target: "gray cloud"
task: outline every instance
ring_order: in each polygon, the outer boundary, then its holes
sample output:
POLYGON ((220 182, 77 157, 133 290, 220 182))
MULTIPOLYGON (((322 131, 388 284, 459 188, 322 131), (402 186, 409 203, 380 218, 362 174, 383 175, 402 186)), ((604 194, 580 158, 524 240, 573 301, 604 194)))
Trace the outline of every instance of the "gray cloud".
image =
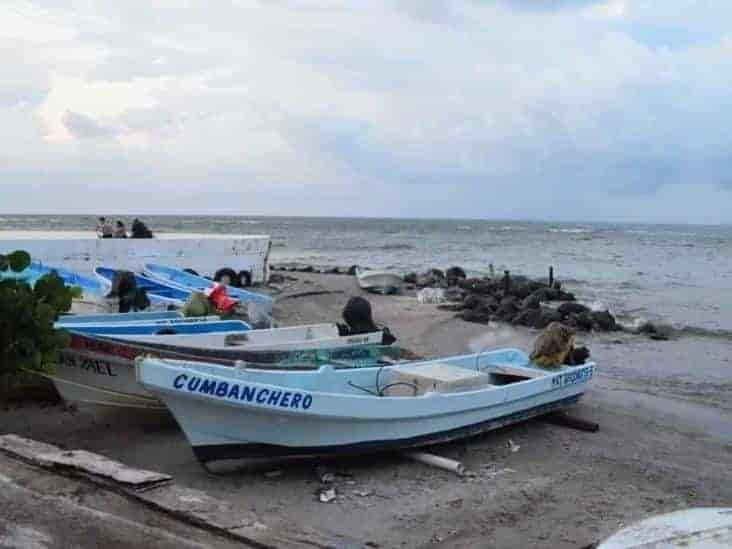
MULTIPOLYGON (((686 0, 658 4, 626 2, 622 16, 604 14, 605 0, 483 3, 471 0, 381 1, 364 4, 299 0, 261 3, 257 8, 195 1, 183 7, 135 0, 99 3, 92 11, 70 1, 38 4, 42 9, 17 38, 0 42, 0 60, 7 69, 0 76, 0 208, 24 200, 12 183, 41 186, 60 196, 85 187, 78 207, 93 210, 110 189, 176 192, 179 207, 197 211, 217 211, 243 204, 263 213, 328 214, 335 205, 366 215, 411 215, 589 217, 641 217, 640 206, 648 220, 697 220, 704 200, 732 208, 728 168, 732 150, 732 41, 719 21, 732 14, 732 9, 721 5, 695 6, 686 0), (686 13, 681 25, 673 13, 686 13)), ((151 199, 146 204, 164 210, 171 205, 151 199)))
POLYGON ((67 110, 62 119, 63 123, 69 132, 74 136, 81 139, 90 138, 102 138, 115 136, 118 131, 113 128, 103 124, 86 115, 67 110))

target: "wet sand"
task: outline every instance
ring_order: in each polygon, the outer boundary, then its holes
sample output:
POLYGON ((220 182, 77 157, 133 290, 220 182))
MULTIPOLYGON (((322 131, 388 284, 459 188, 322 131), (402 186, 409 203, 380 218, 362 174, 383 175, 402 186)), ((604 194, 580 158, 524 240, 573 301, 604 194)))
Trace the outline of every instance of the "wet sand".
MULTIPOLYGON (((433 453, 461 460, 476 475, 463 478, 391 455, 332 460, 252 463, 219 477, 207 474, 197 463, 174 421, 165 415, 145 416, 131 409, 113 413, 26 404, 0 413, 0 432, 11 432, 70 448, 81 448, 98 452, 128 464, 172 474, 178 482, 236 502, 245 510, 254 511, 285 523, 292 521, 386 547, 539 547, 576 548, 595 542, 627 524, 651 514, 692 506, 729 505, 732 498, 732 366, 728 341, 702 338, 655 342, 639 336, 611 333, 583 337, 598 365, 598 375, 573 415, 600 423, 599 433, 580 432, 534 420, 471 439, 429 449, 433 453), (317 501, 318 465, 335 474, 336 502, 324 504, 317 501)), ((376 321, 387 325, 399 337, 399 344, 429 356, 468 352, 499 346, 512 346, 529 350, 536 331, 467 323, 432 305, 421 305, 412 296, 370 296, 376 321)), ((284 325, 339 320, 342 307, 351 295, 364 295, 350 276, 298 274, 283 286, 275 313, 284 325), (330 291, 332 293, 289 298, 293 293, 330 291)))

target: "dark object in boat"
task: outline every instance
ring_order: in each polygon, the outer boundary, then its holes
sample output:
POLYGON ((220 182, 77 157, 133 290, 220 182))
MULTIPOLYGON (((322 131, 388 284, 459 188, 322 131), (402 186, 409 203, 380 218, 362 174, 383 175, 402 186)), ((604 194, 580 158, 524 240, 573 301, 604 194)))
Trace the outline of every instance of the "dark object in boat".
POLYGON ((574 366, 584 364, 590 356, 590 350, 585 346, 580 347, 572 348, 567 357, 566 364, 574 366))
POLYGON ((379 327, 374 323, 372 315, 372 310, 370 302, 364 298, 359 296, 355 296, 350 298, 343 310, 342 316, 346 324, 337 323, 340 336, 356 335, 376 332, 381 330, 383 332, 382 341, 382 345, 392 345, 397 339, 390 331, 387 327, 379 327))
POLYGON ((112 280, 111 289, 107 297, 116 297, 118 298, 135 290, 136 288, 136 280, 133 272, 125 270, 116 270, 112 280))
POLYGON ((574 347, 574 330, 558 322, 552 322, 539 335, 535 341, 533 350, 530 356, 532 362, 537 365, 550 368, 555 368, 567 363, 567 360, 574 347))
POLYGON ((349 329, 349 333, 353 335, 370 333, 378 330, 373 320, 371 303, 363 297, 355 296, 350 298, 343 310, 342 316, 349 329))

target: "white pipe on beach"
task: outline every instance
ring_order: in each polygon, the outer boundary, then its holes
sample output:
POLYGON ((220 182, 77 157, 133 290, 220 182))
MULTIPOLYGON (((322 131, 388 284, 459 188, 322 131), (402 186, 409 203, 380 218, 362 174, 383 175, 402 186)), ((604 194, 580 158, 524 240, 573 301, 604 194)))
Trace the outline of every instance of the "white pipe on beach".
POLYGON ((415 461, 455 473, 460 476, 464 476, 466 471, 462 463, 451 459, 423 452, 405 452, 404 455, 415 461))

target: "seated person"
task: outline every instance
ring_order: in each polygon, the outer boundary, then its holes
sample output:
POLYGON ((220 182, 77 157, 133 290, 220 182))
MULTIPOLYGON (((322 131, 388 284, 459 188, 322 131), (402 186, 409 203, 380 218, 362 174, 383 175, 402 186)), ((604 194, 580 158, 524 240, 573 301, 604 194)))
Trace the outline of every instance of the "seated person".
POLYGON ((125 227, 123 222, 119 220, 117 220, 113 235, 114 238, 127 238, 127 235, 125 227))
POLYGON ((113 229, 111 224, 103 217, 99 217, 97 226, 96 231, 100 238, 113 238, 113 229))

